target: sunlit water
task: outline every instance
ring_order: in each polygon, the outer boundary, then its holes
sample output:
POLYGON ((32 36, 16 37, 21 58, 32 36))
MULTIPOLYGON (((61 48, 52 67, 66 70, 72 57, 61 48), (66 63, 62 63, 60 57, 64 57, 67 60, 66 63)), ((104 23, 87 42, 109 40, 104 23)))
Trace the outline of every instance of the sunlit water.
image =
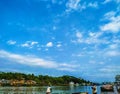
MULTIPOLYGON (((38 87, 0 87, 0 94, 45 94, 46 90, 47 87, 45 86, 40 86, 38 87)), ((87 93, 92 94, 91 86, 76 86, 72 87, 68 86, 52 86, 52 94, 72 94, 74 92, 89 92, 87 93)), ((100 94, 100 88, 98 87, 97 89, 98 93, 96 94, 100 94)))

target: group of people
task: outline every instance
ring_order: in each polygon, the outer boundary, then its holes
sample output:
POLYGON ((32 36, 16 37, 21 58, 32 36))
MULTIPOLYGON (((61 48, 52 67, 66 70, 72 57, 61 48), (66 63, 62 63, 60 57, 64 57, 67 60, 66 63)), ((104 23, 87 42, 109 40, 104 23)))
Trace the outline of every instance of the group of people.
MULTIPOLYGON (((90 88, 92 88, 92 94, 97 94, 97 87, 98 86, 94 85, 90 88)), ((50 85, 47 87, 46 94, 51 94, 52 90, 52 88, 50 86, 50 85)))

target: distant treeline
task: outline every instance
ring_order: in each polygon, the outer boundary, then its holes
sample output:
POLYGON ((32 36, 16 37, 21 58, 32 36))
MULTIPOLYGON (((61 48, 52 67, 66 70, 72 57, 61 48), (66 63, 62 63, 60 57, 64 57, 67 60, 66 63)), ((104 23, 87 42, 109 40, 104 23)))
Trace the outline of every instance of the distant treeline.
POLYGON ((119 74, 115 76, 115 81, 119 81, 120 83, 120 74, 119 74))
POLYGON ((75 76, 70 76, 66 75, 59 77, 54 77, 46 75, 45 76, 41 75, 36 76, 33 74, 28 74, 20 73, 6 72, 0 72, 0 80, 4 79, 7 80, 32 80, 36 82, 36 85, 45 85, 43 86, 48 85, 69 85, 69 81, 70 83, 71 81, 75 83, 78 83, 82 85, 83 84, 88 84, 92 83, 92 82, 84 80, 85 79, 74 77, 75 76))

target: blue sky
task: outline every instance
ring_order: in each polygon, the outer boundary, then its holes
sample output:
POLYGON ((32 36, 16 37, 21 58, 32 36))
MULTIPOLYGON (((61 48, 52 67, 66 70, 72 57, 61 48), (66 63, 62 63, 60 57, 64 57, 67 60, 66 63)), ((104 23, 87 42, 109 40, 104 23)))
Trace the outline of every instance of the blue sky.
POLYGON ((81 77, 88 80, 93 81, 99 82, 106 81, 114 81, 115 75, 120 73, 120 0, 60 0, 0 0, 0 71, 9 72, 14 72, 33 73, 37 75, 40 74, 53 76, 70 75, 77 77, 81 77))

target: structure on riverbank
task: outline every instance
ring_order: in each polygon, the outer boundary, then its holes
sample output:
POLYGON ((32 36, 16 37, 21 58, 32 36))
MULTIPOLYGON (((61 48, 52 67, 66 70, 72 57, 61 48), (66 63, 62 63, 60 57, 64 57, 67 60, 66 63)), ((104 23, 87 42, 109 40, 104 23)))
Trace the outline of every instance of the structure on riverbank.
POLYGON ((36 82, 32 80, 26 80, 22 79, 22 80, 13 79, 9 80, 4 79, 0 80, 0 85, 2 86, 6 85, 15 86, 24 86, 27 85, 25 86, 32 85, 36 85, 36 82))

